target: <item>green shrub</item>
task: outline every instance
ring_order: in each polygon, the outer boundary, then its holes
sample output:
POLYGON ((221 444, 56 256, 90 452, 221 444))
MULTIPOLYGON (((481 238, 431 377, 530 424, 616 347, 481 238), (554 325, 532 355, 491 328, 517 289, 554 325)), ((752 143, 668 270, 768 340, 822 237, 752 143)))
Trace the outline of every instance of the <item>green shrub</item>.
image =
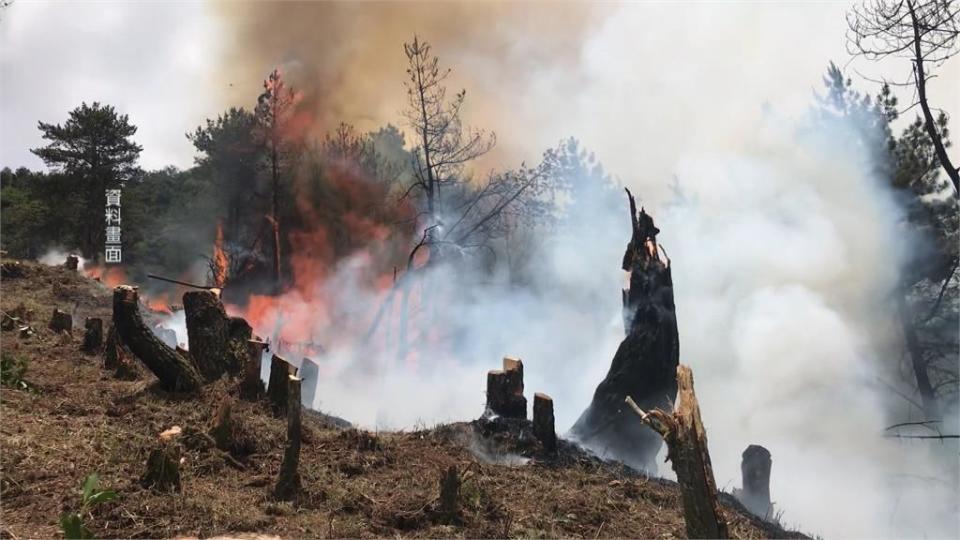
POLYGON ((86 477, 82 486, 82 495, 80 509, 76 512, 67 512, 60 515, 60 525, 66 539, 94 539, 93 533, 83 524, 83 519, 94 506, 113 500, 117 497, 116 491, 108 490, 99 490, 99 476, 95 473, 86 477))

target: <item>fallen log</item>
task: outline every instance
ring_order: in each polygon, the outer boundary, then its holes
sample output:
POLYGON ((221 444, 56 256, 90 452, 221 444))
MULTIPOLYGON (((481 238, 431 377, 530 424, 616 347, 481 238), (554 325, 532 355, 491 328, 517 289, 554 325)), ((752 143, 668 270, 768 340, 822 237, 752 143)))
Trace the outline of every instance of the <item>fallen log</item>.
POLYGON ((741 470, 742 474, 742 489, 734 489, 734 495, 749 511, 768 521, 773 515, 773 508, 770 497, 770 490, 769 486, 772 464, 771 453, 761 445, 749 445, 742 454, 741 470))
POLYGON ((96 354, 103 348, 103 323, 102 319, 94 317, 87 317, 84 322, 85 332, 82 347, 82 351, 88 354, 96 354))
POLYGON ((545 394, 539 392, 534 394, 533 417, 533 431, 535 436, 540 442, 546 452, 551 453, 555 452, 557 448, 557 439, 555 429, 555 425, 553 401, 551 397, 545 394))
POLYGON ((299 494, 301 481, 298 469, 301 443, 301 380, 294 375, 288 375, 287 380, 287 439, 278 478, 273 493, 275 498, 279 500, 292 500, 299 494))
POLYGON ((676 370, 679 363, 679 339, 669 258, 662 257, 656 239, 659 230, 642 208, 637 212, 635 199, 627 189, 629 202, 632 231, 622 262, 622 268, 630 273, 629 288, 622 291, 624 325, 626 336, 616 351, 607 374, 597 387, 590 405, 581 415, 571 430, 571 435, 582 443, 636 468, 654 472, 656 456, 663 443, 657 435, 622 413, 624 398, 630 397, 643 408, 657 408, 668 410, 677 391, 676 370))
POLYGON ((645 413, 629 395, 624 400, 640 418, 642 424, 651 428, 663 438, 668 448, 667 458, 676 474, 681 491, 687 534, 689 538, 729 538, 728 528, 717 499, 717 490, 708 449, 707 439, 694 389, 693 374, 689 367, 680 364, 677 369, 678 405, 672 414, 658 408, 645 413))
POLYGON ((168 391, 179 391, 192 392, 198 390, 204 383, 203 377, 189 360, 164 344, 145 324, 139 311, 139 301, 137 288, 122 285, 114 288, 113 307, 113 321, 120 343, 124 345, 157 376, 161 386, 168 391))
POLYGON ((486 407, 488 412, 504 417, 525 419, 527 402, 523 394, 524 389, 523 376, 523 366, 522 361, 506 356, 503 360, 503 370, 489 370, 487 380, 487 400, 486 407))

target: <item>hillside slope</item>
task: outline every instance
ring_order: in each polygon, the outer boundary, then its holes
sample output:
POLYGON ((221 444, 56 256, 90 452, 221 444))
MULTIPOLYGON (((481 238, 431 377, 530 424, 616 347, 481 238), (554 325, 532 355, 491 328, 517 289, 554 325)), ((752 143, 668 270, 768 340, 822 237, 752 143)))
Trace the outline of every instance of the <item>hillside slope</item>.
MULTIPOLYGON (((253 532, 288 537, 626 537, 665 538, 685 536, 679 491, 674 483, 644 477, 618 464, 604 463, 565 443, 558 458, 518 458, 524 444, 505 433, 490 437, 496 426, 479 422, 452 424, 414 432, 371 433, 338 427, 319 416, 307 416, 301 460, 304 494, 296 504, 272 502, 270 492, 279 468, 285 436, 285 419, 273 417, 263 405, 234 400, 234 416, 241 426, 246 447, 233 465, 215 451, 185 444, 181 493, 163 495, 141 487, 139 481, 159 433, 175 425, 206 431, 219 405, 236 385, 222 380, 206 388, 200 397, 188 399, 160 391, 146 370, 138 380, 118 380, 102 368, 102 358, 80 353, 83 317, 97 316, 109 321, 111 291, 99 283, 67 270, 24 262, 22 277, 5 277, 0 284, 0 308, 7 313, 21 305, 32 314, 33 337, 20 337, 17 329, 1 333, 3 357, 27 361, 27 389, 4 387, 0 396, 2 537, 60 537, 57 519, 60 512, 77 509, 80 483, 89 473, 99 473, 102 486, 118 491, 118 500, 96 507, 86 524, 99 537, 140 537, 207 536, 253 532), (436 512, 440 473, 453 464, 463 473, 461 519, 447 524, 436 512), (57 335, 45 327, 55 306, 74 314, 74 335, 57 335)), ((724 510, 736 537, 798 536, 752 518, 729 497, 724 497, 724 510)))

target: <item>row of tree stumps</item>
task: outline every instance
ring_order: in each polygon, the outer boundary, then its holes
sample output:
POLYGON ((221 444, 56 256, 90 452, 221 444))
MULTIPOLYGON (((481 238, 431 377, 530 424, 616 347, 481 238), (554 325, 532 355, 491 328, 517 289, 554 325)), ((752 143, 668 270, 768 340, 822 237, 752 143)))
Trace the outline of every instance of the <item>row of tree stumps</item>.
MULTIPOLYGON (((299 462, 302 437, 301 412, 301 379, 298 375, 298 368, 276 354, 272 356, 268 384, 265 388, 260 376, 261 362, 269 344, 253 336, 251 326, 243 318, 227 316, 217 291, 204 290, 185 292, 183 300, 190 350, 168 346, 146 325, 140 312, 139 294, 136 287, 121 285, 114 289, 112 322, 103 349, 105 367, 136 357, 157 377, 159 386, 167 391, 190 393, 198 392, 205 385, 226 376, 235 379, 240 399, 253 402, 265 402, 273 413, 287 418, 286 440, 279 473, 271 494, 277 499, 288 500, 296 498, 300 490, 299 462)), ((219 454, 228 465, 238 468, 245 467, 228 452, 236 443, 230 440, 231 406, 227 397, 217 412, 213 426, 208 431, 182 430, 176 426, 160 435, 157 447, 151 451, 141 482, 144 486, 163 491, 180 491, 180 439, 185 437, 219 454)), ((102 335, 102 325, 87 321, 92 351, 98 325, 102 335)), ((316 365, 305 361, 305 371, 316 377, 316 365)))

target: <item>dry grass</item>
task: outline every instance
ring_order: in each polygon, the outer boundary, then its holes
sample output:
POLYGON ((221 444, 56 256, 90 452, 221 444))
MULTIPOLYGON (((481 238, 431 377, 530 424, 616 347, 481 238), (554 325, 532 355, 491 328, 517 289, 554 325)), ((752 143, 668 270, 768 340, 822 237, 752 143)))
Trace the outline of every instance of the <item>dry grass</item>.
MULTIPOLYGON (((7 312, 21 303, 33 311, 38 336, 22 339, 13 332, 2 332, 2 352, 30 360, 25 378, 35 391, 2 389, 2 459, 0 473, 3 538, 58 537, 57 516, 78 503, 79 485, 87 474, 99 472, 102 487, 118 491, 119 499, 95 508, 86 523, 99 537, 161 537, 256 533, 293 537, 458 537, 600 538, 623 537, 667 538, 685 536, 678 489, 671 483, 642 476, 615 464, 602 463, 565 443, 558 458, 544 458, 505 432, 492 436, 489 425, 461 423, 415 432, 372 433, 335 427, 317 416, 306 416, 301 468, 304 491, 295 503, 275 503, 270 495, 280 464, 285 433, 285 420, 274 418, 264 406, 234 400, 232 415, 237 431, 251 436, 233 458, 188 437, 191 431, 208 431, 223 400, 236 392, 233 382, 219 381, 193 400, 158 391, 150 375, 138 381, 118 381, 101 368, 102 359, 79 353, 84 316, 110 317, 110 290, 66 270, 29 264, 27 277, 3 280, 0 307, 7 312), (163 494, 140 487, 139 479, 159 433, 175 424, 185 428, 181 493, 163 494), (461 473, 460 513, 452 519, 438 512, 439 475, 453 464, 461 473), (54 306, 74 313, 75 336, 55 335, 45 327, 54 306), (523 466, 503 465, 515 451, 531 457, 523 466)), ((788 533, 760 523, 733 506, 724 507, 733 533, 740 538, 759 538, 788 533)))

